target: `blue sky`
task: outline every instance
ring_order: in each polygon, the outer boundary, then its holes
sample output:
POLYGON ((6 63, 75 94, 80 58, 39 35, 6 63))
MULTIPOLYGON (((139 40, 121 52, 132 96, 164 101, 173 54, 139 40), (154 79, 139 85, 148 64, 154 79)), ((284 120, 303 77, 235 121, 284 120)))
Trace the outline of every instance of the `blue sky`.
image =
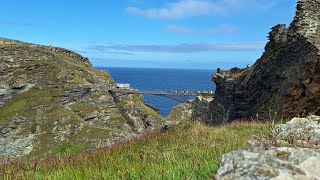
POLYGON ((227 68, 238 66, 242 67, 249 63, 253 63, 261 56, 270 28, 277 24, 282 23, 289 25, 295 15, 296 0, 89 0, 57 0, 39 1, 11 0, 1 2, 0 21, 0 36, 40 44, 59 46, 71 49, 89 58, 95 66, 116 67, 137 67, 214 69, 218 67, 227 68))

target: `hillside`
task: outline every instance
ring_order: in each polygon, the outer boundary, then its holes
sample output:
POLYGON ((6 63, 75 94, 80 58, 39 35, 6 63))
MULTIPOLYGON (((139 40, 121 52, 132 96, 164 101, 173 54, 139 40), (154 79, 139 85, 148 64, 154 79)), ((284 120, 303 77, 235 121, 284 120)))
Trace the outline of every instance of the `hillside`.
POLYGON ((50 46, 42 46, 8 39, 0 38, 0 158, 28 156, 30 157, 50 155, 57 155, 65 153, 76 153, 91 149, 108 146, 124 140, 130 139, 151 130, 158 129, 163 120, 160 115, 145 105, 142 96, 132 95, 110 94, 107 89, 115 84, 107 71, 100 71, 93 68, 89 60, 76 53, 69 50, 50 46))

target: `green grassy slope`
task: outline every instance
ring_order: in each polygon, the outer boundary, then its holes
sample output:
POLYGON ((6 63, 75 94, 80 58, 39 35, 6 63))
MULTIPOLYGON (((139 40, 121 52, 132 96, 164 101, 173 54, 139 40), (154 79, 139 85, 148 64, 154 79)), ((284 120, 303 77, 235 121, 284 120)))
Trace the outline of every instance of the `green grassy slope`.
POLYGON ((4 163, 0 164, 0 173, 4 179, 20 178, 27 179, 142 179, 211 179, 218 169, 221 158, 223 154, 240 148, 245 148, 247 139, 252 135, 257 134, 266 134, 270 131, 267 124, 239 122, 227 125, 218 127, 209 127, 205 125, 197 123, 191 124, 162 133, 158 133, 150 134, 142 138, 108 149, 101 149, 94 152, 86 153, 79 156, 69 156, 53 159, 46 160, 37 163, 33 163, 22 160, 18 162, 4 163))

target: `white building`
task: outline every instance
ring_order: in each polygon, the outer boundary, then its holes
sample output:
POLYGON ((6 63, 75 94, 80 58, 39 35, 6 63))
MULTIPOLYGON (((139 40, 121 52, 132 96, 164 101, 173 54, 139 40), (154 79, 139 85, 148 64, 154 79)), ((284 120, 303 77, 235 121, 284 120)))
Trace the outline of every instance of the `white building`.
POLYGON ((122 89, 130 89, 130 84, 126 83, 122 84, 123 83, 117 83, 116 86, 117 88, 122 89))

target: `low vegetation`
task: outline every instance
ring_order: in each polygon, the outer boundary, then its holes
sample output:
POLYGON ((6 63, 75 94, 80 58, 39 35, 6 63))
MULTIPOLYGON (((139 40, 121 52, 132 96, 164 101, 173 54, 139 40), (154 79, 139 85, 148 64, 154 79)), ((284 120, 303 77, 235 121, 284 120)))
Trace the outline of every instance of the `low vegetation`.
MULTIPOLYGON (((70 155, 70 152, 58 157, 35 162, 24 160, 10 162, 10 161, 1 163, 0 168, 0 179, 11 179, 15 178, 30 179, 142 179, 211 179, 217 171, 223 154, 241 148, 245 148, 247 139, 252 135, 256 134, 265 135, 269 133, 270 127, 268 124, 250 122, 236 122, 224 126, 212 127, 197 123, 191 123, 179 128, 171 129, 162 133, 149 134, 141 138, 110 148, 88 152, 75 156, 70 155)), ((56 150, 63 153, 65 149, 73 150, 78 148, 67 148, 73 145, 66 143, 56 150)))
POLYGON ((30 107, 34 107, 49 104, 47 103, 52 103, 54 100, 51 94, 55 94, 53 93, 57 92, 49 88, 40 90, 35 88, 30 89, 30 90, 23 93, 18 96, 16 96, 9 100, 4 107, 0 109, 0 125, 4 124, 5 123, 12 117, 16 115, 22 115, 26 117, 28 117, 36 113, 36 110, 30 108, 30 107))

